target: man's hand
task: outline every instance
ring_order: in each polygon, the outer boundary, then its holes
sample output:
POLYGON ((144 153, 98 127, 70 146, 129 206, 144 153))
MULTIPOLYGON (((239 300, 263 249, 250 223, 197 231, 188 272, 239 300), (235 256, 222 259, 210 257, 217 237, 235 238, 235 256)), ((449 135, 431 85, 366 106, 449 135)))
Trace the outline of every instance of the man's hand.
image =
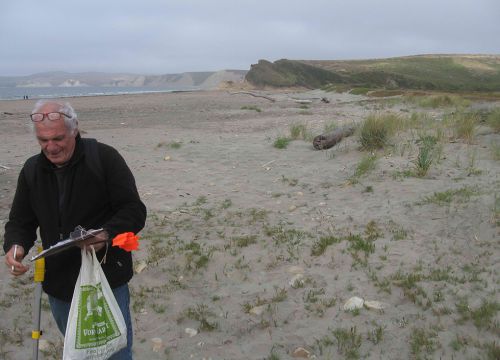
POLYGON ((12 275, 18 276, 23 274, 28 271, 29 268, 21 263, 22 259, 24 258, 25 252, 24 248, 19 245, 13 245, 9 251, 5 254, 5 260, 6 264, 10 271, 12 275), (15 257, 13 256, 15 252, 15 257))
MULTIPOLYGON (((84 247, 90 248, 91 245, 94 249, 96 253, 97 252, 102 249, 105 245, 106 241, 110 238, 107 232, 103 230, 92 237, 83 241, 79 246, 83 249, 84 247)), ((91 231, 93 230, 88 230, 91 231)))

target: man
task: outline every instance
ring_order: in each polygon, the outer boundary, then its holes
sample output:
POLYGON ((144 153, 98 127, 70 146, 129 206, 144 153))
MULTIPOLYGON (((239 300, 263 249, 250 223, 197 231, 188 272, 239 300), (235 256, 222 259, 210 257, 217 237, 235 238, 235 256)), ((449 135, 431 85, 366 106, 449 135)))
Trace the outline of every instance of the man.
MULTIPOLYGON (((4 247, 6 264, 13 275, 18 276, 29 270, 21 261, 35 242, 38 227, 44 250, 67 237, 79 225, 86 229, 105 229, 97 235, 85 241, 85 246, 93 246, 125 319, 127 326, 127 347, 114 355, 110 359, 132 359, 132 331, 129 304, 130 299, 128 285, 133 273, 131 253, 110 245, 112 240, 118 234, 125 232, 138 233, 145 225, 146 209, 139 197, 133 175, 124 160, 113 147, 90 140, 83 140, 79 134, 77 117, 71 105, 50 101, 38 101, 31 115, 35 134, 42 152, 27 160, 20 173, 15 194, 8 221, 5 226, 4 247)), ((81 265, 81 250, 77 247, 46 257, 46 270, 43 288, 48 295, 52 313, 60 331, 64 334, 74 289, 81 265)))

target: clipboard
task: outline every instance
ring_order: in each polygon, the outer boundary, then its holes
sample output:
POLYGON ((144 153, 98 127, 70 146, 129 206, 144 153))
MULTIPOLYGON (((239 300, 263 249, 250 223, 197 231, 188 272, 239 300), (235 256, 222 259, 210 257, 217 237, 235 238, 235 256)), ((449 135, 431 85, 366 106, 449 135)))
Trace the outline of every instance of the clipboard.
POLYGON ((98 229, 86 230, 82 226, 77 226, 73 232, 71 232, 69 238, 62 240, 32 257, 31 257, 30 261, 34 261, 38 259, 47 257, 56 254, 74 246, 78 245, 84 241, 96 235, 104 230, 103 228, 98 229))

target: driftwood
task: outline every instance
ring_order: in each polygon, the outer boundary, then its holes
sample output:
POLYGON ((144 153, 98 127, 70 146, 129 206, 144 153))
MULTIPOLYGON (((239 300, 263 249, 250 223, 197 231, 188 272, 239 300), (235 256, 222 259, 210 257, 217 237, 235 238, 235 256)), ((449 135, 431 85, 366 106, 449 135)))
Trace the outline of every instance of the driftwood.
POLYGON ((294 99, 293 98, 294 102, 301 104, 311 104, 312 102, 312 100, 302 99, 294 99))
POLYGON ((275 102, 276 100, 270 97, 264 95, 256 94, 251 92, 243 91, 240 91, 236 92, 229 93, 232 95, 239 94, 243 94, 250 95, 254 97, 258 97, 266 99, 272 102, 275 102))
POLYGON ((347 127, 339 128, 329 133, 323 134, 316 136, 313 140, 313 145, 315 149, 320 150, 328 149, 332 147, 341 141, 345 137, 351 136, 355 132, 355 127, 351 126, 347 127))

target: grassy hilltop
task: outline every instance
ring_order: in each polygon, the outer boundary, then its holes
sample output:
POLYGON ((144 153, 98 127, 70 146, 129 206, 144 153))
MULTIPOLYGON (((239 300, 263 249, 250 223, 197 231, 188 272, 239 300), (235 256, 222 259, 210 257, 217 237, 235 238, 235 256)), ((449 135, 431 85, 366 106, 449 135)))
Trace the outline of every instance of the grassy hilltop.
POLYGON ((254 86, 289 87, 298 86, 310 88, 329 87, 361 87, 369 88, 457 91, 500 91, 500 55, 420 55, 382 59, 358 60, 291 60, 283 59, 272 63, 263 59, 252 66, 245 79, 254 86))

